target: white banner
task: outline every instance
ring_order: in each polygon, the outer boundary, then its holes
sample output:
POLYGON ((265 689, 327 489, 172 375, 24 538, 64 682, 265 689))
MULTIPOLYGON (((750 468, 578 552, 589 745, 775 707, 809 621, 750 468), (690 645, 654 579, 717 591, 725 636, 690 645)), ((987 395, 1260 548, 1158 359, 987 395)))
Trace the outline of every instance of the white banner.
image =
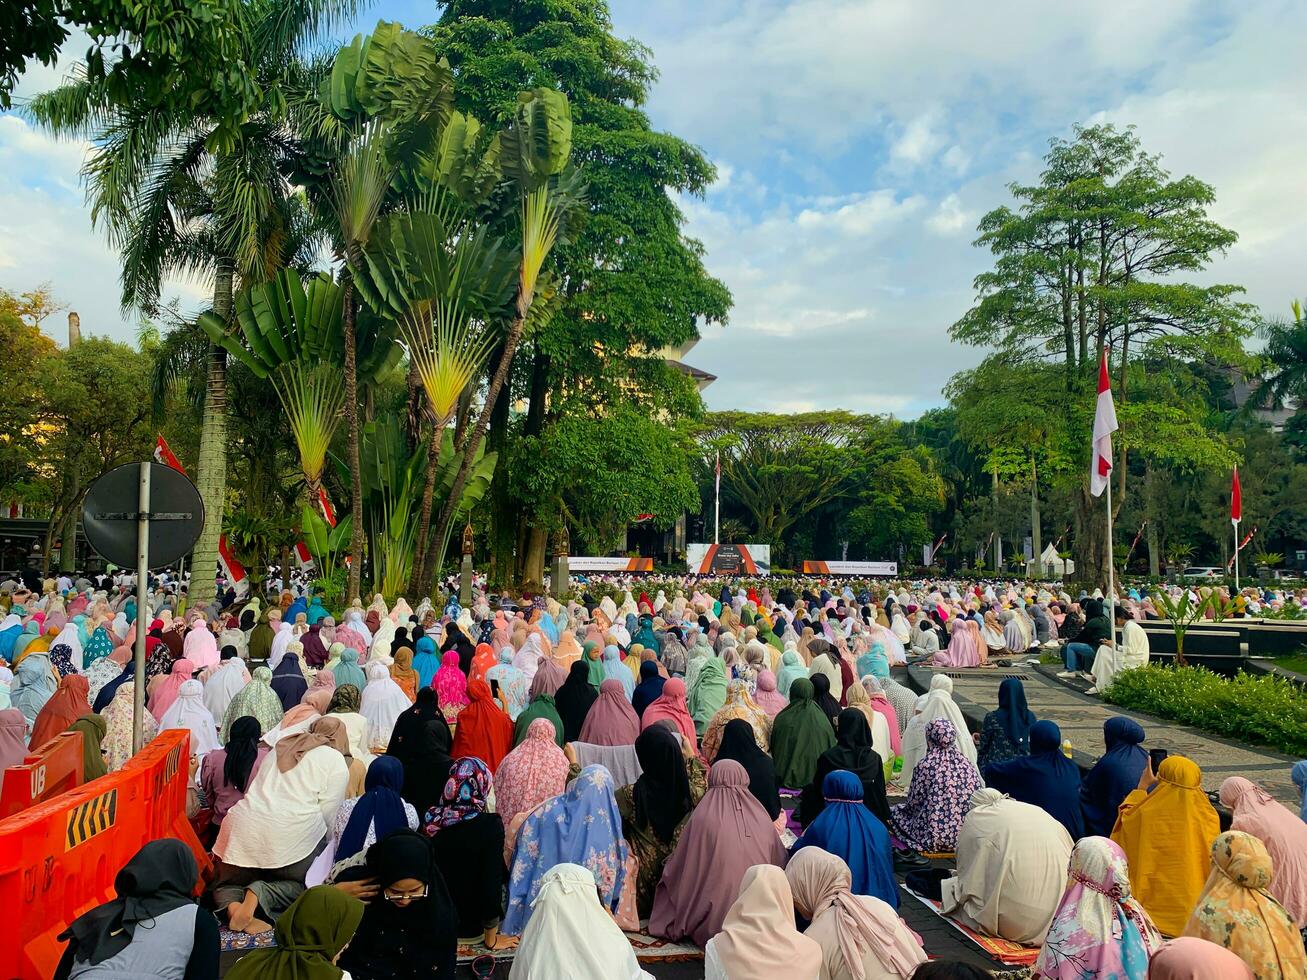
POLYGON ((581 572, 653 572, 653 558, 606 557, 584 556, 568 556, 568 573, 581 572))
POLYGON ((842 561, 804 561, 803 570, 805 574, 898 576, 898 562, 842 561))

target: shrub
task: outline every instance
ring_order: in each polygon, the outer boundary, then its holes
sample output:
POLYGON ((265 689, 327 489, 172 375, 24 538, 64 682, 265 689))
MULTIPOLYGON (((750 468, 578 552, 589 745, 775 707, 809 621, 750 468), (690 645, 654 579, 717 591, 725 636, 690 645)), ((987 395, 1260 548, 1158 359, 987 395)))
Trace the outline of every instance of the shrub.
POLYGON ((1238 740, 1263 744, 1292 755, 1307 756, 1307 696, 1290 682, 1273 676, 1256 676, 1240 672, 1230 680, 1203 668, 1151 665, 1119 673, 1105 694, 1105 701, 1151 713, 1238 740))

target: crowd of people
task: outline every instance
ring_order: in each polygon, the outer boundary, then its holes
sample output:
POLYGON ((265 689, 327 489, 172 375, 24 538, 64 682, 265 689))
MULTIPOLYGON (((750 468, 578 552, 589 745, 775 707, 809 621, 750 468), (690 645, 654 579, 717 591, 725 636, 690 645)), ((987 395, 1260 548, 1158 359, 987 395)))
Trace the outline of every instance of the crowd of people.
POLYGON ((894 590, 685 588, 557 600, 478 594, 471 606, 357 600, 336 616, 314 595, 287 591, 186 612, 165 585, 162 602, 143 612, 126 586, 71 583, 2 591, 0 630, 0 769, 65 729, 82 732, 86 780, 118 769, 131 758, 134 686, 146 685, 146 741, 169 729, 187 729, 193 756, 188 815, 215 864, 196 905, 196 859, 179 841, 153 841, 118 875, 118 898, 71 923, 59 976, 216 976, 218 931, 274 935, 274 945, 243 955, 228 977, 453 977, 459 946, 512 954, 511 978, 645 977, 624 931, 703 947, 706 977, 748 980, 785 967, 797 979, 965 976, 964 967, 928 961, 921 939, 899 916, 899 879, 972 930, 1040 948, 1033 975, 1048 978, 1307 977, 1307 820, 1240 776, 1220 787, 1234 824, 1223 834, 1194 761, 1146 748, 1146 731, 1126 716, 1105 723, 1103 754, 1086 774, 1066 756, 1057 722, 1032 714, 1020 679, 1003 680, 996 707, 972 733, 941 671, 920 696, 892 669, 912 661, 956 669, 1019 656, 1068 636, 1068 669, 1131 669, 1131 624, 1156 612, 1146 598, 1118 603, 1118 642, 1099 601, 1025 587, 919 583, 894 590), (145 672, 136 678, 132 652, 138 630, 145 630, 145 672))

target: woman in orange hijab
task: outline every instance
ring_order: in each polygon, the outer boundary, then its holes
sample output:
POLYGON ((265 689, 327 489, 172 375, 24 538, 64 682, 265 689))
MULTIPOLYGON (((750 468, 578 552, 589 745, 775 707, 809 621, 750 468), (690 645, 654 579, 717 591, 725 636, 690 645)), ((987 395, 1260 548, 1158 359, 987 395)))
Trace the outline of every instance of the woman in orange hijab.
POLYGON ((58 735, 83 716, 93 711, 88 701, 89 681, 84 675, 71 674, 62 678, 55 692, 40 710, 35 719, 29 745, 34 749, 58 735))
POLYGON ((408 698, 410 702, 414 702, 419 684, 419 672, 412 667, 414 652, 407 645, 394 650, 394 663, 389 666, 390 676, 408 698))
POLYGON ((498 659, 492 646, 487 643, 481 643, 476 646, 468 680, 484 680, 486 671, 498 663, 498 659))
POLYGON ((452 758, 474 757, 483 761, 493 774, 503 759, 513 747, 514 726, 509 716, 494 700, 489 685, 483 680, 470 680, 466 689, 471 702, 459 715, 451 752, 452 758))
POLYGON ((1131 889, 1161 932, 1169 936, 1181 935, 1208 878, 1212 843, 1220 833, 1218 817, 1202 788, 1201 771, 1196 763, 1178 755, 1163 760, 1154 783, 1150 764, 1146 766, 1138 788, 1129 793, 1121 805, 1111 838, 1126 852, 1131 889))

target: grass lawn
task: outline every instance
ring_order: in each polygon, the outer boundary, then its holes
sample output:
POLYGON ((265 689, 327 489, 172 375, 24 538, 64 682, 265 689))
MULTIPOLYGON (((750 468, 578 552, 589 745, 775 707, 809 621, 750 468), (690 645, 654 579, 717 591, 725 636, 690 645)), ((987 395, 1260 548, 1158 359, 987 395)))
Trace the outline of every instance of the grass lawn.
POLYGON ((1274 664, 1279 668, 1303 674, 1307 674, 1307 653, 1301 653, 1293 655, 1281 657, 1274 660, 1274 664))

